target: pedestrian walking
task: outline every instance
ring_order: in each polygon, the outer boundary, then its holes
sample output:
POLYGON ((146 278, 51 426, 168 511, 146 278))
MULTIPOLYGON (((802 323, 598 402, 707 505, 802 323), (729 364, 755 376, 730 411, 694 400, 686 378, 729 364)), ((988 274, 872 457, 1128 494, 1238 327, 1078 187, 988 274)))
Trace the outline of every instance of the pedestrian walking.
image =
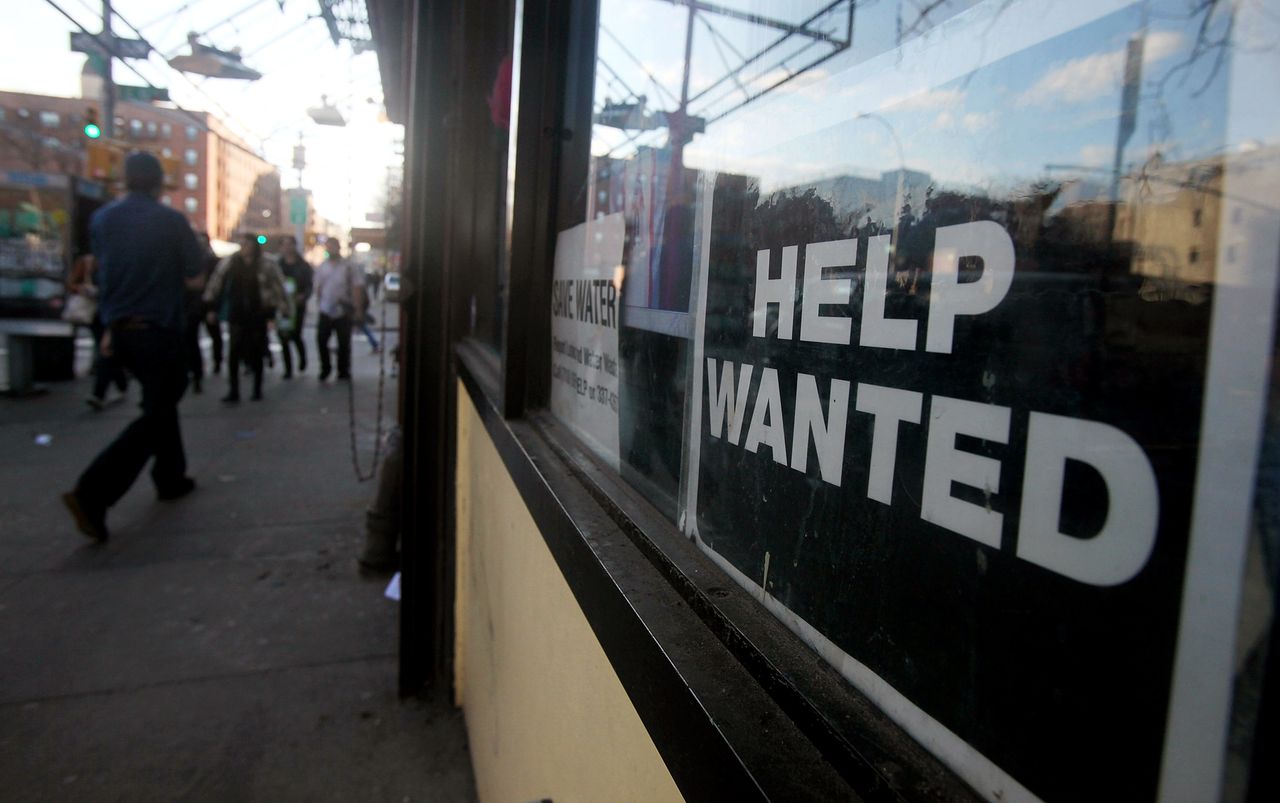
POLYGON ((337 379, 350 380, 352 326, 356 311, 363 307, 361 281, 357 271, 342 255, 342 244, 337 238, 330 238, 327 244, 328 259, 315 271, 314 287, 318 305, 317 345, 321 369, 319 379, 326 382, 331 373, 331 356, 328 343, 332 335, 337 335, 337 379))
POLYGON ((376 282, 371 284, 370 279, 371 272, 365 266, 355 266, 361 277, 361 283, 365 290, 362 296, 362 302, 356 312, 355 321, 363 334, 369 342, 371 353, 378 354, 380 347, 379 342, 371 326, 376 322, 371 312, 372 304, 372 293, 371 288, 376 286, 376 282))
POLYGON ((187 384, 181 340, 184 324, 184 288, 187 282, 198 283, 201 253, 194 234, 183 215, 158 201, 164 173, 156 156, 135 152, 125 159, 126 196, 96 211, 89 222, 92 250, 98 267, 99 313, 105 329, 100 346, 104 354, 115 357, 142 387, 141 413, 92 462, 80 476, 74 489, 62 496, 81 533, 98 542, 107 540, 106 512, 127 492, 148 461, 152 461, 151 475, 159 500, 176 500, 193 490, 196 482, 188 476, 177 407, 187 384))
POLYGON ((63 316, 74 324, 88 326, 93 342, 93 357, 90 370, 93 381, 91 393, 84 401, 95 411, 101 412, 106 404, 106 393, 113 383, 122 398, 127 389, 128 381, 127 374, 114 357, 103 354, 100 345, 104 329, 98 309, 98 288, 95 280, 96 264, 91 253, 86 253, 74 260, 68 282, 68 310, 75 306, 80 306, 79 315, 87 315, 87 323, 76 315, 69 317, 66 311, 63 316))
MULTIPOLYGON (((188 286, 185 291, 184 301, 186 314, 186 320, 183 336, 183 347, 187 370, 193 393, 202 394, 202 384, 205 373, 203 355, 199 341, 201 330, 207 326, 206 307, 203 297, 203 286, 206 285, 216 264, 216 260, 202 259, 199 281, 201 286, 188 286)), ((214 348, 217 361, 221 360, 221 332, 219 327, 214 348)))
MULTIPOLYGON (((283 277, 278 266, 263 254, 256 233, 247 233, 242 236, 240 251, 221 261, 209 280, 204 297, 227 321, 230 336, 227 369, 229 389, 223 403, 238 403, 241 364, 247 366, 253 378, 252 401, 262 399, 263 362, 268 346, 268 325, 277 314, 288 317, 292 315, 291 301, 285 292, 283 277)), ((218 314, 212 311, 207 314, 212 317, 218 314)))
MULTIPOLYGON (((224 349, 222 325, 220 319, 215 315, 211 320, 206 314, 209 310, 207 303, 198 318, 199 323, 203 325, 211 340, 211 356, 213 360, 212 374, 219 374, 224 360, 224 349)), ((202 274, 205 276, 206 282, 216 268, 220 260, 212 248, 211 242, 207 232, 201 231, 196 234, 203 250, 202 274)))
POLYGON ((356 318, 359 328, 368 341, 370 346, 370 350, 372 354, 377 354, 380 349, 380 345, 373 330, 372 325, 376 322, 371 313, 366 310, 359 311, 356 318))
POLYGON ((278 263, 286 285, 286 290, 292 298, 294 313, 291 317, 277 319, 277 332, 281 347, 284 369, 283 378, 290 379, 293 373, 291 346, 298 351, 298 372, 306 372, 307 356, 302 331, 305 320, 307 304, 313 288, 314 270, 298 251, 296 240, 293 236, 287 235, 282 238, 280 255, 278 263))

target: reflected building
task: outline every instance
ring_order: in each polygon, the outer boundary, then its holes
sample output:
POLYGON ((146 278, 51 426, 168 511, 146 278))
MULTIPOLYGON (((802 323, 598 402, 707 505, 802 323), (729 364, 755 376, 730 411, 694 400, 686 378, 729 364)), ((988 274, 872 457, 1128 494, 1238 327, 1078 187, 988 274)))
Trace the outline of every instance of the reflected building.
POLYGON ((1203 301, 1214 279, 1224 170, 1221 156, 1205 160, 1164 163, 1157 158, 1123 178, 1120 185, 1122 202, 1118 206, 1114 236, 1134 243, 1133 273, 1146 278, 1143 289, 1143 297, 1203 301))
POLYGON ((878 178, 845 174, 789 187, 787 191, 801 192, 812 188, 818 196, 828 201, 836 211, 838 220, 850 228, 863 224, 868 217, 875 221, 890 222, 902 211, 897 208, 900 191, 904 202, 910 199, 922 200, 933 185, 933 178, 929 173, 909 168, 882 172, 878 178))
MULTIPOLYGON (((259 155, 221 119, 205 112, 193 112, 152 104, 121 101, 115 105, 114 138, 123 148, 149 151, 177 166, 177 175, 171 176, 160 200, 184 213, 194 229, 207 231, 213 240, 231 241, 242 228, 262 229, 284 218, 279 173, 274 166, 259 155)), ((90 177, 87 157, 88 139, 82 131, 91 114, 101 121, 101 104, 95 97, 69 98, 36 94, 0 91, 0 169, 90 177)))

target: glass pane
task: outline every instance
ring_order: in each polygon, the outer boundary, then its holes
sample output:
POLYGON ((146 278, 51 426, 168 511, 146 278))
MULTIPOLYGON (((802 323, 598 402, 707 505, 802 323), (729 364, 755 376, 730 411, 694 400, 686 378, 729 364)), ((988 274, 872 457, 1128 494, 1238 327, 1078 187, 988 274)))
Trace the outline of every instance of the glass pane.
POLYGON ((465 98, 451 127, 451 168, 467 191, 454 200, 449 211, 459 235, 454 244, 454 259, 469 268, 461 273, 461 292, 466 302, 456 313, 459 336, 473 338, 495 350, 500 349, 507 291, 509 222, 506 198, 510 175, 507 156, 514 145, 515 120, 513 71, 519 60, 517 23, 519 3, 508 0, 490 0, 466 4, 461 22, 468 45, 457 52, 461 96, 465 98))
POLYGON ((602 0, 586 219, 559 239, 553 300, 553 411, 848 678, 985 795, 1083 799, 1100 776, 1124 799, 1152 799, 1163 784, 1209 800, 1242 778, 1276 575, 1272 438, 1263 436, 1276 292, 1280 134, 1276 16, 1265 9, 1220 3, 1012 0, 977 2, 733 2, 691 5, 643 0, 602 0))

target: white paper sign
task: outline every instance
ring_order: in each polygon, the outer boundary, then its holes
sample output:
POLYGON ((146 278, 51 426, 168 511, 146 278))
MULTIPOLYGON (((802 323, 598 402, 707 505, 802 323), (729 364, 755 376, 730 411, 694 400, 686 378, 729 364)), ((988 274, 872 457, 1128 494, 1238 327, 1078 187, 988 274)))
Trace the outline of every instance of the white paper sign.
POLYGON ((616 469, 619 465, 618 336, 625 222, 620 212, 593 220, 561 232, 557 237, 552 294, 552 412, 616 469))

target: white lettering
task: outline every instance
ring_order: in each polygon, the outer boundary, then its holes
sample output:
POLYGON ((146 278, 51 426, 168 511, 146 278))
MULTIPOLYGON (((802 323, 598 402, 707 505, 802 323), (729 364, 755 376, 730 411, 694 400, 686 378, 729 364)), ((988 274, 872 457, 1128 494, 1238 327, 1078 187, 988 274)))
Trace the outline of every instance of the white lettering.
POLYGON ((846 380, 832 379, 826 419, 824 423, 816 379, 812 374, 798 374, 794 427, 793 431, 791 468, 806 474, 810 438, 812 434, 822 479, 829 484, 839 486, 841 482, 850 383, 846 380))
POLYGON ((1018 557, 1078 581, 1099 586, 1114 586, 1132 579, 1146 563, 1155 544, 1158 518, 1158 492, 1154 473, 1142 448, 1129 435, 1107 424, 1034 412, 1030 416, 1017 551, 1018 557), (1107 486, 1107 516, 1099 532, 1088 539, 1063 534, 1058 527, 1064 486, 1065 463, 1068 459, 1078 460, 1096 469, 1107 486))
POLYGON ((897 442, 900 422, 919 424, 924 394, 916 392, 860 383, 857 388, 856 410, 874 416, 867 497, 887 505, 891 504, 892 490, 896 460, 897 442))
POLYGON ((798 246, 783 247, 781 275, 779 279, 771 279, 769 275, 769 250, 762 250, 757 253, 757 261, 753 319, 753 337, 766 337, 769 304, 778 304, 777 338, 790 340, 793 335, 793 323, 795 296, 795 278, 798 253, 798 246))
POLYGON ((738 378, 736 400, 742 404, 736 404, 733 383, 733 362, 724 361, 719 387, 717 388, 715 359, 707 357, 708 399, 709 405, 709 434, 713 437, 720 438, 724 420, 727 415, 728 421, 728 441, 737 446, 740 436, 746 397, 749 389, 753 366, 748 364, 742 365, 738 378))
POLYGON ((916 349, 917 322, 913 320, 885 318, 885 297, 887 293, 890 235, 880 235, 869 238, 867 252, 860 338, 860 346, 910 350, 916 349))
POLYGON ((770 448, 775 462, 783 465, 787 465, 786 440, 777 371, 772 368, 763 368, 754 403, 751 423, 748 431, 745 448, 754 454, 761 443, 770 448), (768 422, 764 422, 767 414, 768 422))
POLYGON ((1009 408, 933 395, 931 400, 922 496, 921 515, 923 519, 994 548, 1000 547, 1002 515, 987 505, 978 505, 952 497, 951 484, 956 482, 981 490, 988 499, 998 491, 1001 464, 992 458, 956 449, 956 435, 964 435, 998 443, 1007 443, 1010 418, 1009 408))
POLYGON ((1003 227, 992 221, 977 221, 969 223, 938 228, 936 234, 925 349, 930 352, 952 354, 955 317, 962 315, 979 315, 993 310, 1004 298, 1011 286, 1014 269, 1014 250, 1012 241, 1003 227), (959 260, 967 255, 981 258, 983 265, 980 279, 962 284, 959 279, 959 260))
POLYGON ((800 340, 808 342, 839 344, 849 344, 851 339, 852 320, 848 317, 838 316, 822 316, 819 305, 848 305, 852 290, 852 279, 829 279, 824 276, 825 268, 841 266, 853 266, 856 260, 856 239, 843 240, 808 244, 806 248, 802 306, 802 316, 800 340))

